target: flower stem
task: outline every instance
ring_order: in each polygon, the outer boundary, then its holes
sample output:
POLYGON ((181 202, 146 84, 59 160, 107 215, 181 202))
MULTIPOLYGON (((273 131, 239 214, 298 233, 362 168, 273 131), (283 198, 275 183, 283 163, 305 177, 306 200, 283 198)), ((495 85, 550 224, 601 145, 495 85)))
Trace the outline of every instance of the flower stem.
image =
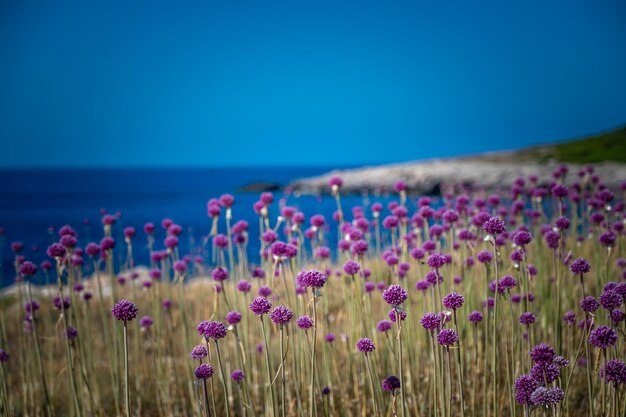
POLYGON ((130 417, 130 400, 129 379, 129 375, 128 352, 128 340, 127 323, 125 320, 123 329, 124 335, 124 357, 125 379, 125 392, 126 412, 126 416, 130 417))
POLYGON ((271 399, 272 407, 272 416, 276 417, 277 413, 276 412, 276 407, 273 387, 272 383, 271 368, 269 352, 269 348, 267 336, 263 319, 263 316, 260 317, 261 322, 261 326, 264 339, 265 347, 265 354, 267 373, 267 381, 271 399))
POLYGON ((218 358, 218 362, 222 379, 222 382, 224 394, 224 398, 226 414, 227 417, 231 414, 230 413, 229 409, 230 409, 228 392, 226 384, 226 380, 222 363, 222 361, 218 343, 215 339, 216 350, 218 358))

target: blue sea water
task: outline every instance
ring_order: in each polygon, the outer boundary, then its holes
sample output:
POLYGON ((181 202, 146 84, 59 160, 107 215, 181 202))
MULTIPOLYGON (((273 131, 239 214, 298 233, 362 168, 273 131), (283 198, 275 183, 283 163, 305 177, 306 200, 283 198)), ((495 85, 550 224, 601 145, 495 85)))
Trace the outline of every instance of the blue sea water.
MULTIPOLYGON (((79 244, 84 247, 90 241, 99 242, 102 236, 101 210, 111 213, 122 212, 114 230, 118 262, 124 252, 122 229, 127 226, 134 226, 138 232, 133 242, 136 264, 146 264, 149 260, 143 225, 147 222, 154 222, 157 226, 156 238, 157 248, 162 248, 165 232, 160 226, 161 219, 168 217, 183 227, 184 232, 180 239, 181 254, 187 253, 191 245, 196 245, 210 231, 211 221, 206 214, 206 204, 209 199, 228 192, 234 195, 236 200, 233 210, 233 221, 246 220, 250 223, 249 254, 251 261, 258 262, 259 256, 258 216, 252 209, 253 203, 258 200, 259 193, 236 192, 239 187, 252 183, 265 181, 284 185, 297 178, 320 174, 330 171, 328 167, 284 167, 278 168, 153 168, 119 169, 38 169, 0 170, 0 226, 6 230, 1 243, 2 266, 0 286, 7 286, 15 280, 14 255, 10 249, 11 242, 20 241, 24 246, 23 256, 39 265, 42 260, 47 259, 46 247, 58 237, 56 231, 65 224, 71 225, 79 234, 79 244)), ((335 201, 329 197, 302 196, 287 198, 287 204, 296 206, 308 216, 321 212, 329 221, 335 208, 335 201)), ((278 200, 284 196, 282 191, 276 191, 271 213, 274 218, 278 215, 278 200)), ((362 197, 355 196, 345 198, 346 207, 363 203, 362 197)), ((220 219, 220 230, 225 231, 223 215, 220 219)))

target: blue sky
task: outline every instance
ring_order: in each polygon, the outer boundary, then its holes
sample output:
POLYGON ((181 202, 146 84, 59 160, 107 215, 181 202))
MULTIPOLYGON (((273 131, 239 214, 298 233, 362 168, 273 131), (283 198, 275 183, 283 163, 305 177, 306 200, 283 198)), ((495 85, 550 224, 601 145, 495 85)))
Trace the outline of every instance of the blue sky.
POLYGON ((103 166, 352 165, 390 162, 513 148, 607 130, 626 123, 626 3, 622 0, 596 2, 568 1, 482 2, 452 1, 235 1, 170 2, 150 1, 4 1, 0 5, 0 166, 103 166))

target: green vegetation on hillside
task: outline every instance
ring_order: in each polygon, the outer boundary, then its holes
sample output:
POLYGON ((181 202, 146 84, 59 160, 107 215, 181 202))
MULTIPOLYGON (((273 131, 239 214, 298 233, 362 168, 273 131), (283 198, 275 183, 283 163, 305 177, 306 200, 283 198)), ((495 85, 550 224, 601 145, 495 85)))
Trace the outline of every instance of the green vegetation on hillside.
POLYGON ((521 156, 525 158, 541 162, 546 162, 550 160, 555 160, 563 162, 584 164, 585 163, 594 163, 606 161, 610 161, 626 163, 626 126, 613 131, 582 139, 559 143, 554 145, 541 146, 530 148, 521 152, 521 156))

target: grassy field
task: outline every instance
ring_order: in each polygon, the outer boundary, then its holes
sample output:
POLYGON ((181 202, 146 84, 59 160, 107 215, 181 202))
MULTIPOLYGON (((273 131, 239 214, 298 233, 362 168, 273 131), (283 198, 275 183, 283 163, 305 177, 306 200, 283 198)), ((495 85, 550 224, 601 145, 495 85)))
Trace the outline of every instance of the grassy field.
POLYGON ((401 187, 389 207, 341 208, 337 184, 333 192, 345 222, 313 216, 304 219, 281 206, 283 218, 277 222, 279 209, 265 193, 259 211, 267 258, 257 269, 247 263, 245 227, 231 227, 231 214, 250 208, 230 207, 228 198, 213 208, 217 225, 207 251, 184 261, 176 246, 181 231, 170 225, 141 235, 128 232, 126 242, 108 241, 116 220, 104 217, 103 242, 89 246, 69 228, 62 229, 61 245, 49 248, 51 268, 44 264, 34 271, 15 246, 17 273, 24 277, 13 296, 2 299, 0 348, 10 356, 1 356, 0 415, 59 416, 392 416, 626 416, 626 385, 624 315, 626 251, 623 196, 610 194, 586 172, 581 178, 561 172, 550 190, 537 188, 529 179, 520 180, 510 195, 490 196, 456 194, 443 201, 407 201, 401 187), (52 295, 35 295, 38 306, 33 314, 23 307, 30 302, 30 276, 45 273, 52 284, 52 295), (147 269, 132 269, 131 245, 149 245, 154 263, 147 269), (128 251, 127 262, 114 267, 112 250, 128 251), (340 248, 325 248, 329 233, 341 236, 340 248), (93 264, 98 273, 88 279, 86 273, 93 264), (66 308, 52 297, 68 297, 66 308), (587 272, 581 266, 584 258, 592 268, 587 272), (113 308, 123 298, 131 303, 113 308), (271 310, 259 310, 269 301, 271 310))

